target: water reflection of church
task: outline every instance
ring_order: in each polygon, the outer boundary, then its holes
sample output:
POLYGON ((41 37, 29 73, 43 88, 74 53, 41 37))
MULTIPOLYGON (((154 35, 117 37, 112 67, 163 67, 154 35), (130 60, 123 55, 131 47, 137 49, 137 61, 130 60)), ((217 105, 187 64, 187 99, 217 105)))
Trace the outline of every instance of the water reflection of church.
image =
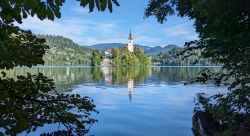
POLYGON ((129 79, 127 85, 129 98, 129 99, 131 103, 133 91, 134 85, 134 80, 133 79, 129 79))
MULTIPOLYGON (((101 70, 103 74, 106 86, 107 85, 111 85, 112 83, 112 67, 101 67, 101 70)), ((128 80, 126 85, 127 85, 128 92, 130 103, 132 99, 134 84, 134 80, 132 79, 130 79, 128 80)))
POLYGON ((101 67, 101 70, 104 76, 105 82, 105 84, 111 84, 112 82, 112 67, 101 67))

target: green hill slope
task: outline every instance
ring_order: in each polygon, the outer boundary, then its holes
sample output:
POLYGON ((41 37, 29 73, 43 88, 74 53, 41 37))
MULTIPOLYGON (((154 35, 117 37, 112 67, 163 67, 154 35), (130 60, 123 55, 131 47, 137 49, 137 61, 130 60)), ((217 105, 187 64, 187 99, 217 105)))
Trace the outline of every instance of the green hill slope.
POLYGON ((58 66, 77 65, 82 65, 80 66, 87 65, 91 65, 92 51, 93 50, 82 46, 80 46, 69 39, 61 36, 43 35, 37 35, 37 37, 41 38, 45 38, 46 40, 47 45, 49 45, 50 49, 47 50, 45 55, 44 56, 45 65, 50 66, 58 66))

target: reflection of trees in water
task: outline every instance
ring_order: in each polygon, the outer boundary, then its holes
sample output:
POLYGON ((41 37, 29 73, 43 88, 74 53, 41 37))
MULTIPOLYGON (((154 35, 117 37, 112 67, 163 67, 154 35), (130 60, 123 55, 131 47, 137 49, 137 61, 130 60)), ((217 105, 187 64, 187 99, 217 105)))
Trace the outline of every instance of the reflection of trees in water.
POLYGON ((16 68, 12 70, 4 71, 7 73, 8 77, 13 78, 15 79, 17 75, 27 75, 26 73, 28 72, 32 74, 42 73, 49 78, 54 80, 55 84, 55 86, 58 92, 67 92, 71 91, 74 87, 75 85, 79 85, 84 83, 87 82, 92 81, 93 76, 91 70, 93 68, 79 68, 63 67, 59 68, 51 67, 42 67, 44 68, 38 67, 34 67, 36 68, 16 68))
POLYGON ((149 67, 114 67, 112 70, 112 76, 113 82, 111 83, 116 84, 127 84, 130 79, 133 79, 135 83, 139 83, 143 82, 146 78, 151 72, 151 68, 149 67))
POLYGON ((96 67, 92 69, 93 74, 93 78, 95 82, 106 81, 106 83, 110 84, 119 85, 119 84, 122 85, 127 84, 130 79, 133 79, 135 83, 139 83, 143 82, 148 75, 151 74, 151 68, 149 67, 104 67, 98 68, 100 67, 96 67))
MULTIPOLYGON (((127 85, 129 80, 133 79, 135 84, 139 84, 145 81, 146 77, 150 75, 165 81, 170 82, 175 82, 186 81, 197 76, 197 73, 206 67, 83 67, 85 68, 79 67, 80 68, 74 67, 36 67, 34 68, 16 68, 12 70, 5 71, 10 78, 16 78, 17 75, 27 75, 26 73, 28 72, 32 74, 36 74, 39 72, 43 73, 46 76, 54 80, 56 89, 60 92, 66 92, 71 91, 74 87, 76 85, 87 83, 96 82, 94 83, 101 82, 106 82, 106 84, 123 85, 127 85)), ((221 68, 209 68, 212 70, 218 71, 221 68)))
POLYGON ((127 85, 129 79, 133 79, 135 83, 140 83, 144 81, 147 75, 148 76, 151 72, 151 68, 147 67, 93 67, 88 67, 84 68, 78 67, 80 68, 74 67, 37 67, 33 68, 16 68, 12 70, 6 71, 5 72, 7 73, 8 77, 13 78, 15 79, 17 75, 26 75, 28 71, 31 74, 43 73, 46 76, 54 80, 56 89, 60 92, 67 92, 71 91, 74 87, 76 85, 93 82, 104 82, 104 81, 109 84, 116 84, 116 85, 120 84, 127 85))
MULTIPOLYGON (((169 82, 174 82, 187 81, 198 76, 198 73, 202 70, 206 68, 204 67, 163 67, 165 68, 157 67, 153 67, 152 70, 152 74, 155 75, 162 80, 169 82)), ((212 67, 208 69, 219 72, 220 68, 212 67)))

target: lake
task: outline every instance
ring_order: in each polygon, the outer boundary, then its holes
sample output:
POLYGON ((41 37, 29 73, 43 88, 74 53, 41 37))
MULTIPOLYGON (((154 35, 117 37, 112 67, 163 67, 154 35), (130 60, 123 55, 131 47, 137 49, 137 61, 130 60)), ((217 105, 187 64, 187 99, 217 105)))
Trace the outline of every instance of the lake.
MULTIPOLYGON (((155 135, 160 136, 172 135, 177 136, 191 136, 193 135, 191 130, 194 105, 195 94, 202 92, 210 94, 226 91, 228 88, 223 86, 217 87, 209 83, 205 84, 184 85, 185 81, 195 77, 199 71, 207 67, 36 67, 31 69, 27 68, 16 68, 6 74, 13 78, 17 75, 26 75, 26 71, 35 74, 41 72, 47 76, 54 79, 57 90, 64 93, 77 93, 83 96, 88 96, 94 99, 94 103, 100 114, 92 114, 92 117, 98 120, 98 123, 94 123, 87 135, 104 136, 151 136, 155 135)), ((58 129, 58 125, 46 125, 42 128, 38 128, 38 130, 30 135, 37 135, 46 132, 52 132, 58 129)), ((219 67, 210 67, 211 70, 218 71, 219 67)))

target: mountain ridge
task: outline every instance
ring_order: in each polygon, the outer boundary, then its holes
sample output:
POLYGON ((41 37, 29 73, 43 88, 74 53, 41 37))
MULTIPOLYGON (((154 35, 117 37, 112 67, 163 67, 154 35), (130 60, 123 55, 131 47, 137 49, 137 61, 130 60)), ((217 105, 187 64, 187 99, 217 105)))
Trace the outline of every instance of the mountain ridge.
MULTIPOLYGON (((168 45, 163 47, 159 46, 152 47, 144 45, 134 44, 134 46, 138 46, 149 56, 155 56, 159 54, 161 52, 163 53, 173 48, 178 47, 179 47, 179 46, 171 44, 168 45)), ((99 43, 101 44, 96 44, 89 46, 83 46, 94 50, 96 49, 99 50, 103 50, 105 51, 109 49, 116 48, 122 48, 126 46, 128 44, 126 43, 99 43)))

